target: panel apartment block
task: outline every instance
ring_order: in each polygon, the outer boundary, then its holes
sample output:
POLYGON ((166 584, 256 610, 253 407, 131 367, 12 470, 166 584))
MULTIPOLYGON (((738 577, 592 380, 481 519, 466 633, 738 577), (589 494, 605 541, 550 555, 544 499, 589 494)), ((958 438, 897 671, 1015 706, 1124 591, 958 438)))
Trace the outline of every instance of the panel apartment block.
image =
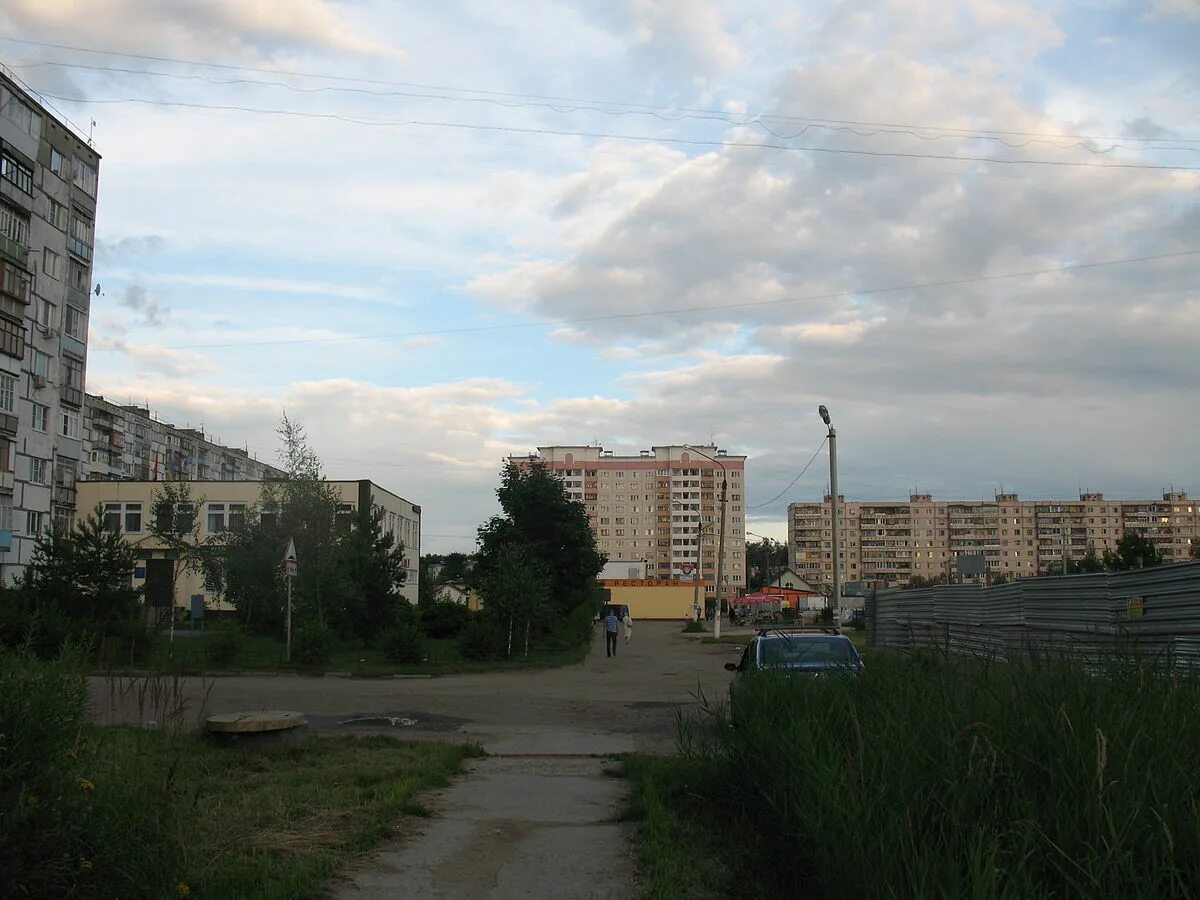
POLYGON ((7 76, 0 71, 0 578, 11 581, 30 560, 37 536, 54 522, 70 522, 75 509, 75 485, 83 456, 82 415, 99 159, 97 152, 7 76))
POLYGON ((745 456, 734 456, 711 445, 663 445, 625 457, 598 446, 539 446, 537 454, 509 457, 516 466, 541 461, 564 482, 569 496, 584 505, 599 549, 612 560, 644 561, 648 578, 702 578, 709 593, 715 591, 722 475, 728 475, 724 577, 726 594, 734 597, 745 584, 745 456))
POLYGON ((225 446, 207 437, 202 429, 180 428, 160 420, 149 408, 113 403, 100 396, 88 394, 85 398, 86 455, 81 478, 88 480, 106 480, 119 479, 153 481, 184 480, 220 481, 255 481, 286 477, 285 471, 249 455, 247 450, 225 446))
MULTIPOLYGON (((1078 562, 1092 549, 1099 555, 1114 549, 1127 531, 1135 531, 1154 541, 1167 563, 1188 560, 1200 538, 1200 510, 1185 492, 1169 491, 1159 500, 1109 500, 1099 493, 1082 493, 1078 500, 1020 500, 1017 494, 1001 493, 992 501, 934 501, 929 494, 912 494, 907 502, 839 502, 842 563, 845 581, 865 581, 881 586, 906 584, 914 577, 932 579, 951 571, 958 554, 984 554, 989 572, 1015 578, 1036 576, 1061 566, 1065 549, 1068 559, 1078 562)), ((812 582, 829 586, 832 582, 832 542, 829 496, 822 503, 792 503, 788 511, 789 561, 796 572, 812 582)))

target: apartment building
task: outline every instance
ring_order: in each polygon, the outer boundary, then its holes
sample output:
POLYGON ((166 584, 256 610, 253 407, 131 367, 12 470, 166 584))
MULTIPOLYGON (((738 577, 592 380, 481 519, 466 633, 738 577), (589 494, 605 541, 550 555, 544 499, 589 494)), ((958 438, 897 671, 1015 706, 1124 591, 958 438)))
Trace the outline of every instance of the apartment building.
POLYGON ((731 455, 713 445, 664 445, 641 451, 636 455, 619 455, 600 446, 540 446, 536 454, 509 457, 511 463, 524 466, 539 461, 564 481, 569 496, 584 505, 599 549, 611 559, 645 561, 646 577, 662 579, 702 579, 708 593, 715 593, 722 479, 728 477, 725 536, 724 589, 727 596, 736 596, 745 585, 745 456, 731 455))
MULTIPOLYGON (((185 571, 172 578, 176 562, 150 531, 150 518, 160 483, 152 480, 91 480, 78 483, 78 497, 81 510, 100 506, 105 523, 141 551, 133 579, 134 586, 146 588, 146 604, 164 611, 173 608, 178 616, 189 607, 190 597, 201 595, 208 608, 220 608, 220 595, 205 584, 201 573, 185 571)), ((414 605, 418 602, 419 564, 421 540, 421 507, 368 480, 328 482, 340 497, 338 516, 353 517, 358 509, 382 510, 384 531, 392 534, 404 547, 406 579, 398 592, 414 605)), ((191 486, 200 527, 199 538, 202 542, 219 536, 245 518, 248 510, 259 504, 264 485, 263 481, 195 481, 191 486)), ((280 547, 280 562, 286 548, 280 547)), ((303 572, 304 560, 299 561, 303 572)))
MULTIPOLYGON (((1021 500, 1016 493, 1000 493, 991 501, 934 501, 929 494, 913 493, 907 502, 847 502, 839 497, 839 531, 843 579, 887 586, 907 583, 914 577, 931 579, 953 570, 955 557, 964 554, 983 554, 989 573, 1017 578, 1039 575, 1061 566, 1064 554, 1076 563, 1092 549, 1099 555, 1114 549, 1127 531, 1136 531, 1154 542, 1167 563, 1191 559, 1193 545, 1200 542, 1200 509, 1185 492, 1169 491, 1159 500, 1112 500, 1099 493, 1082 493, 1078 500, 1021 500)), ((832 538, 829 496, 821 503, 793 503, 788 507, 789 559, 794 571, 827 589, 832 582, 832 538)))
POLYGON ((99 160, 97 151, 0 70, 0 580, 11 581, 31 559, 37 536, 53 522, 70 522, 75 510, 75 486, 83 454, 82 416, 99 160))
POLYGON ((84 412, 86 446, 81 480, 106 480, 119 479, 153 481, 195 480, 204 481, 260 481, 287 476, 282 469, 259 460, 244 449, 227 447, 209 438, 202 429, 180 428, 162 421, 147 407, 116 404, 97 395, 86 394, 84 412))

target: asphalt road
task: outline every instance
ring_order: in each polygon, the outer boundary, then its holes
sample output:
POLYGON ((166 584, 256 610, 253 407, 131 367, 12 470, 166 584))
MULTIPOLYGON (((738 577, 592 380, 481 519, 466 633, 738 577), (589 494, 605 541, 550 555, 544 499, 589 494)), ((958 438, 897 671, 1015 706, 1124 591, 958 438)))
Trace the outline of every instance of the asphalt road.
POLYGON ((703 644, 682 634, 680 623, 638 622, 628 647, 622 637, 616 658, 606 658, 598 629, 584 663, 556 669, 499 672, 425 678, 362 679, 281 675, 257 675, 178 679, 178 684, 147 685, 136 680, 92 678, 94 718, 103 723, 165 722, 167 709, 187 702, 182 718, 194 726, 203 707, 209 714, 268 709, 296 710, 305 714, 312 728, 320 730, 386 732, 410 739, 473 740, 492 753, 607 754, 629 751, 669 752, 675 739, 675 709, 692 705, 701 691, 710 696, 723 696, 729 678, 722 664, 737 659, 738 649, 731 645, 703 644))

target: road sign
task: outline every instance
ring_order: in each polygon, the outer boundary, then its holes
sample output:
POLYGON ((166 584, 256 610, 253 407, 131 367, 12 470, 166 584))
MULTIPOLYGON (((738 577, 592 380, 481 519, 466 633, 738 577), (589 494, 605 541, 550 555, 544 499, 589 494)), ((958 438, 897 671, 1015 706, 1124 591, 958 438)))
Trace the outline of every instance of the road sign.
POLYGON ((294 560, 285 560, 285 574, 289 577, 295 577, 298 573, 298 563, 294 560))
POLYGON ((289 542, 284 557, 284 561, 287 562, 293 563, 297 562, 297 555, 294 540, 295 539, 289 538, 289 542))

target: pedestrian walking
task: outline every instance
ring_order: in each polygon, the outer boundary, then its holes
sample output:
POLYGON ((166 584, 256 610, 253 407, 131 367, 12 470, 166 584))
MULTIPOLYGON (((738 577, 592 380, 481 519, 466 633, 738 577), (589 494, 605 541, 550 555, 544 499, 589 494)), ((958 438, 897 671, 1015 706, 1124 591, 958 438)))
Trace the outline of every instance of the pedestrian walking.
POLYGON ((616 656, 618 631, 620 625, 620 621, 614 611, 610 610, 604 619, 606 638, 606 653, 607 657, 611 657, 616 656))
POLYGON ((623 619, 623 632, 626 645, 628 646, 631 638, 633 627, 633 621, 628 612, 626 612, 623 619))

